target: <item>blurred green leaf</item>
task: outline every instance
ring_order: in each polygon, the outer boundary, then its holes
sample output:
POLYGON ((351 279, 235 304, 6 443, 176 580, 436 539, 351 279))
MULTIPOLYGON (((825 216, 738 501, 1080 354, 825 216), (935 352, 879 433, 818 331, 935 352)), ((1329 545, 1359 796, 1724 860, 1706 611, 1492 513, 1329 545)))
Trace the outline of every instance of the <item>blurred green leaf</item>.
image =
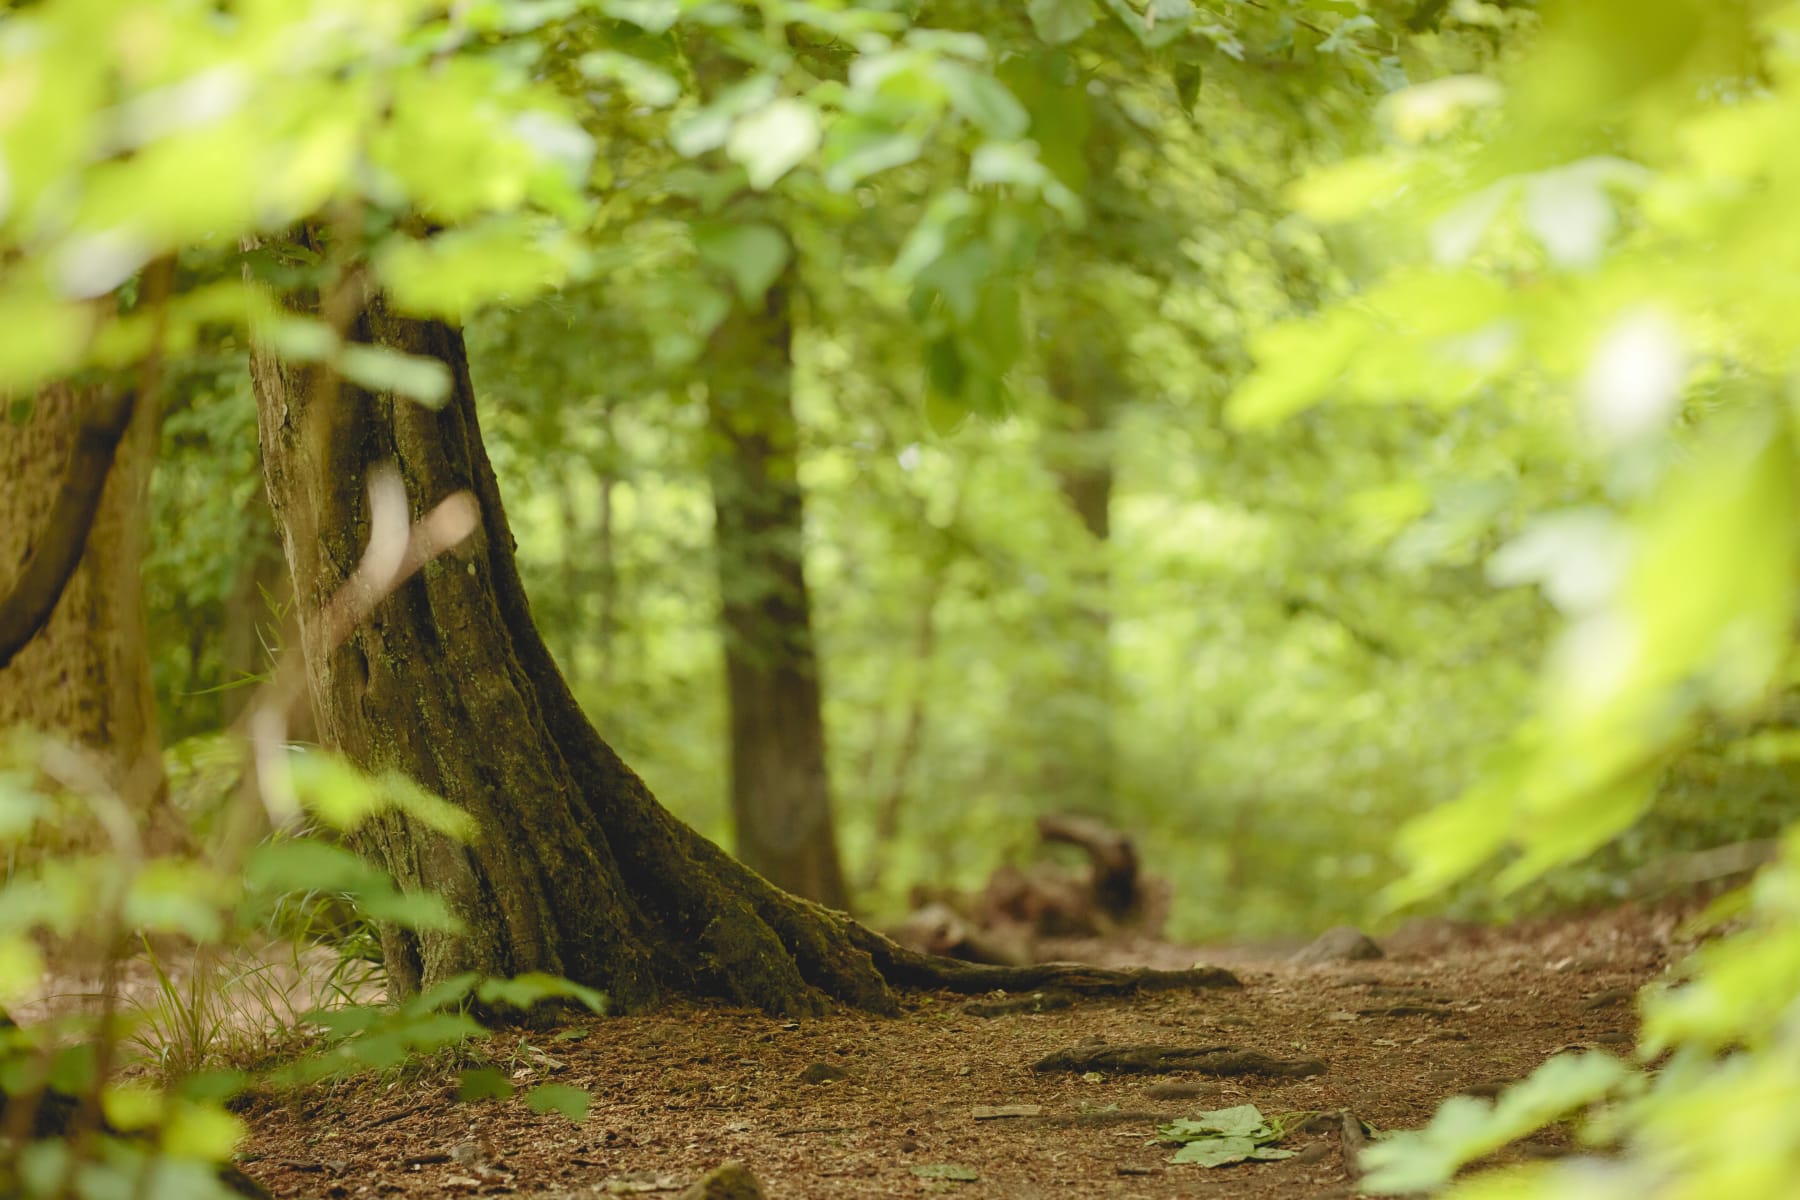
POLYGON ((1048 45, 1061 45, 1075 40, 1092 27, 1095 21, 1091 0, 1029 0, 1028 12, 1035 30, 1048 45))
POLYGON ((821 128, 818 117, 810 106, 797 99, 778 99, 740 119, 730 134, 726 147, 727 157, 745 167, 751 187, 761 190, 771 187, 793 168, 809 157, 821 144, 821 128))
POLYGON ((525 1092, 524 1099, 533 1112, 541 1115, 551 1112, 557 1112, 573 1123, 579 1124, 584 1120, 591 1103, 591 1095, 584 1089, 558 1084, 542 1084, 525 1092))
POLYGON ((441 404, 449 394, 452 383, 447 367, 436 359, 409 355, 381 346, 365 344, 351 344, 343 347, 337 357, 336 366, 347 380, 372 392, 394 394, 433 407, 441 404))
POLYGON ((696 248, 703 261, 726 272, 731 278, 744 305, 751 307, 758 305, 789 263, 791 255, 788 239, 777 229, 767 225, 753 223, 749 224, 703 227, 695 232, 696 248))
POLYGON ((509 1099, 514 1093, 514 1088, 501 1071, 491 1068, 478 1068, 460 1072, 457 1097, 460 1102, 467 1103, 487 1099, 509 1099))
POLYGON ((1553 1057, 1524 1080, 1511 1086, 1493 1103, 1464 1096, 1453 1097, 1440 1106, 1430 1125, 1421 1132, 1401 1132, 1371 1145, 1363 1152, 1364 1188, 1379 1195, 1413 1193, 1444 1185, 1466 1164, 1563 1115, 1598 1102, 1618 1089, 1631 1073, 1622 1061, 1602 1053, 1553 1057))
POLYGON ((506 979, 492 978, 483 980, 477 992, 478 999, 485 1004, 501 1004, 524 1010, 549 999, 576 999, 594 1013, 603 1015, 606 1009, 605 997, 598 991, 565 978, 534 972, 506 979))

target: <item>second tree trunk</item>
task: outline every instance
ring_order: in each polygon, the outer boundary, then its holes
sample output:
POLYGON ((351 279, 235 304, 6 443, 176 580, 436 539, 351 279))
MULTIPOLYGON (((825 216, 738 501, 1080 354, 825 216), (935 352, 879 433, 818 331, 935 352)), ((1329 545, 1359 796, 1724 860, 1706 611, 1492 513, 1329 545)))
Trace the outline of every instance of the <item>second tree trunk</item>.
POLYGON ((709 362, 710 465, 716 517, 715 536, 731 726, 731 806, 739 859, 783 889, 843 910, 849 904, 837 848, 826 761, 818 663, 803 565, 803 499, 797 475, 799 433, 792 400, 792 266, 753 307, 736 306, 714 335, 709 362))

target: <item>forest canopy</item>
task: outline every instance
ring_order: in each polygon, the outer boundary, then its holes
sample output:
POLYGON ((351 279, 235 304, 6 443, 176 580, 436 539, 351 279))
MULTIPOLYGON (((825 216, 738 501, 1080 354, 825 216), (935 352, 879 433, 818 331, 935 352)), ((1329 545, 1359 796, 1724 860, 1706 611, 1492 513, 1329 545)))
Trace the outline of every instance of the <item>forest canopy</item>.
MULTIPOLYGON (((38 0, 0 13, 0 733, 0 834, 9 839, 0 961, 14 1003, 65 953, 110 965, 128 936, 216 947, 291 935, 371 967, 397 1005, 368 1064, 464 1037, 479 1017, 545 1000, 637 1010, 691 995, 781 1014, 893 1006, 889 988, 957 985, 878 934, 929 901, 972 903, 1041 853, 1039 830, 1072 813, 1130 835, 1166 938, 1184 944, 1306 935, 1348 921, 1387 931, 1409 916, 1503 919, 1733 883, 1706 913, 1707 945, 1643 994, 1636 1059, 1551 1060, 1518 1103, 1458 1109, 1369 1151, 1369 1187, 1419 1191, 1537 1126, 1582 1113, 1597 1156, 1462 1182, 1458 1195, 1777 1195, 1795 1172, 1800 971, 1794 639, 1800 547, 1790 279, 1800 277, 1800 4, 1690 0, 1031 0, 1027 3, 659 0, 38 0)), ((85 1068, 87 1128, 116 1121, 109 1013, 13 1047, 0 1090, 44 1092, 56 1038, 109 1048, 85 1068)), ((237 1137, 218 1091, 171 1086, 154 1112, 171 1163, 224 1162, 237 1137)), ((33 1166, 11 1124, 4 1179, 62 1195, 75 1176, 33 1166)))

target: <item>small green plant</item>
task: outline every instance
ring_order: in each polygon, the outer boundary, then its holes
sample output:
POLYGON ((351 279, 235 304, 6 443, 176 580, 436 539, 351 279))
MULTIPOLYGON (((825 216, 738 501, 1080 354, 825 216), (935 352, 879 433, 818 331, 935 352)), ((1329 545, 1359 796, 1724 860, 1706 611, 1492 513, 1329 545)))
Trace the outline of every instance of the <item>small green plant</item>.
MULTIPOLYGON (((396 810, 454 837, 467 836, 466 821, 436 798, 357 771, 335 756, 296 756, 293 792, 313 824, 311 834, 278 833, 237 851, 228 843, 199 855, 146 857, 136 851, 33 856, 0 885, 0 985, 9 1000, 39 1000, 32 992, 49 963, 83 966, 102 981, 99 990, 57 998, 61 1012, 29 1026, 0 1025, 0 1128, 16 1134, 0 1142, 0 1193, 25 1197, 199 1197, 251 1193, 256 1187, 227 1167, 245 1128, 223 1103, 248 1086, 290 1087, 366 1072, 410 1069, 445 1053, 471 1063, 491 1024, 553 1001, 603 1013, 605 997, 579 984, 538 973, 502 980, 460 974, 402 1002, 388 1002, 374 953, 377 920, 415 930, 456 928, 457 920, 438 897, 406 892, 340 843, 365 819, 396 810), (125 976, 132 962, 148 977, 136 988, 125 976)), ((20 844, 68 802, 28 769, 33 747, 14 740, 0 769, 0 834, 20 844)), ((522 1097, 532 1109, 582 1120, 589 1096, 564 1084, 542 1084, 522 1097)), ((469 1097, 510 1097, 513 1085, 497 1073, 476 1068, 466 1078, 469 1097)))

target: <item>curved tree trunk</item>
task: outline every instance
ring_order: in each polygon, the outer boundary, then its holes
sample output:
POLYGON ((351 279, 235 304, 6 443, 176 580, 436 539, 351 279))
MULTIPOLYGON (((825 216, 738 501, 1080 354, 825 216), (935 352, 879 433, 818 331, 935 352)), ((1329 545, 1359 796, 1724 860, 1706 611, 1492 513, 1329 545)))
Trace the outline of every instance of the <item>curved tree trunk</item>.
POLYGON ((451 370, 453 391, 437 411, 342 384, 317 367, 280 364, 259 351, 252 362, 267 483, 296 590, 309 684, 322 737, 365 768, 401 770, 471 814, 479 831, 471 844, 457 844, 397 814, 382 818, 362 834, 363 847, 407 888, 437 891, 466 925, 459 934, 386 932, 384 946, 392 987, 402 994, 470 969, 490 976, 552 971, 605 991, 620 1009, 644 1008, 671 994, 717 997, 779 1013, 818 1013, 834 1001, 873 1011, 894 1011, 889 984, 981 990, 1059 980, 1092 990, 1231 985, 1229 973, 1211 970, 1163 974, 1034 967, 1013 977, 908 952, 838 913, 782 892, 669 815, 584 718, 533 625, 514 560, 514 546, 479 430, 462 335, 443 323, 396 317, 376 298, 352 324, 351 336, 441 361, 451 370), (406 582, 340 645, 326 645, 325 605, 354 570, 369 532, 363 481, 372 465, 395 462, 415 517, 458 490, 473 493, 482 519, 471 537, 406 582))
POLYGON ((791 265, 755 308, 735 307, 713 336, 709 365, 710 469, 715 511, 715 539, 731 727, 731 802, 738 858, 782 889, 843 910, 849 906, 832 814, 817 656, 803 566, 804 500, 797 476, 799 431, 791 398, 792 371, 791 265))
MULTIPOLYGON (((173 838, 150 675, 141 573, 147 535, 148 486, 154 458, 158 419, 153 405, 138 403, 120 437, 105 478, 80 557, 45 624, 0 672, 0 727, 27 724, 91 751, 108 785, 141 812, 155 841, 173 838)), ((29 417, 21 423, 0 417, 0 573, 0 594, 5 594, 39 538, 44 538, 73 454, 102 398, 92 389, 77 390, 59 383, 38 392, 29 417)))
POLYGON ((252 360, 266 478, 295 585, 313 704, 323 738, 366 768, 401 770, 471 813, 480 833, 473 844, 461 845, 394 815, 364 833, 365 848, 406 887, 438 891, 467 926, 461 935, 388 932, 384 947, 392 981, 403 993, 469 969, 490 976, 545 970, 603 987, 623 1008, 641 1007, 670 992, 713 995, 779 1012, 817 1011, 829 996, 879 1010, 892 1002, 870 956, 831 936, 839 927, 824 911, 781 893, 667 814, 585 720, 531 621, 495 479, 482 445, 462 337, 446 325, 391 316, 377 299, 356 321, 354 336, 444 362, 453 371, 453 393, 438 411, 337 383, 320 368, 285 366, 259 354, 252 360), (321 645, 323 606, 354 570, 369 532, 364 480, 373 465, 396 462, 416 516, 459 489, 472 492, 483 518, 473 536, 404 585, 339 647, 321 645))

